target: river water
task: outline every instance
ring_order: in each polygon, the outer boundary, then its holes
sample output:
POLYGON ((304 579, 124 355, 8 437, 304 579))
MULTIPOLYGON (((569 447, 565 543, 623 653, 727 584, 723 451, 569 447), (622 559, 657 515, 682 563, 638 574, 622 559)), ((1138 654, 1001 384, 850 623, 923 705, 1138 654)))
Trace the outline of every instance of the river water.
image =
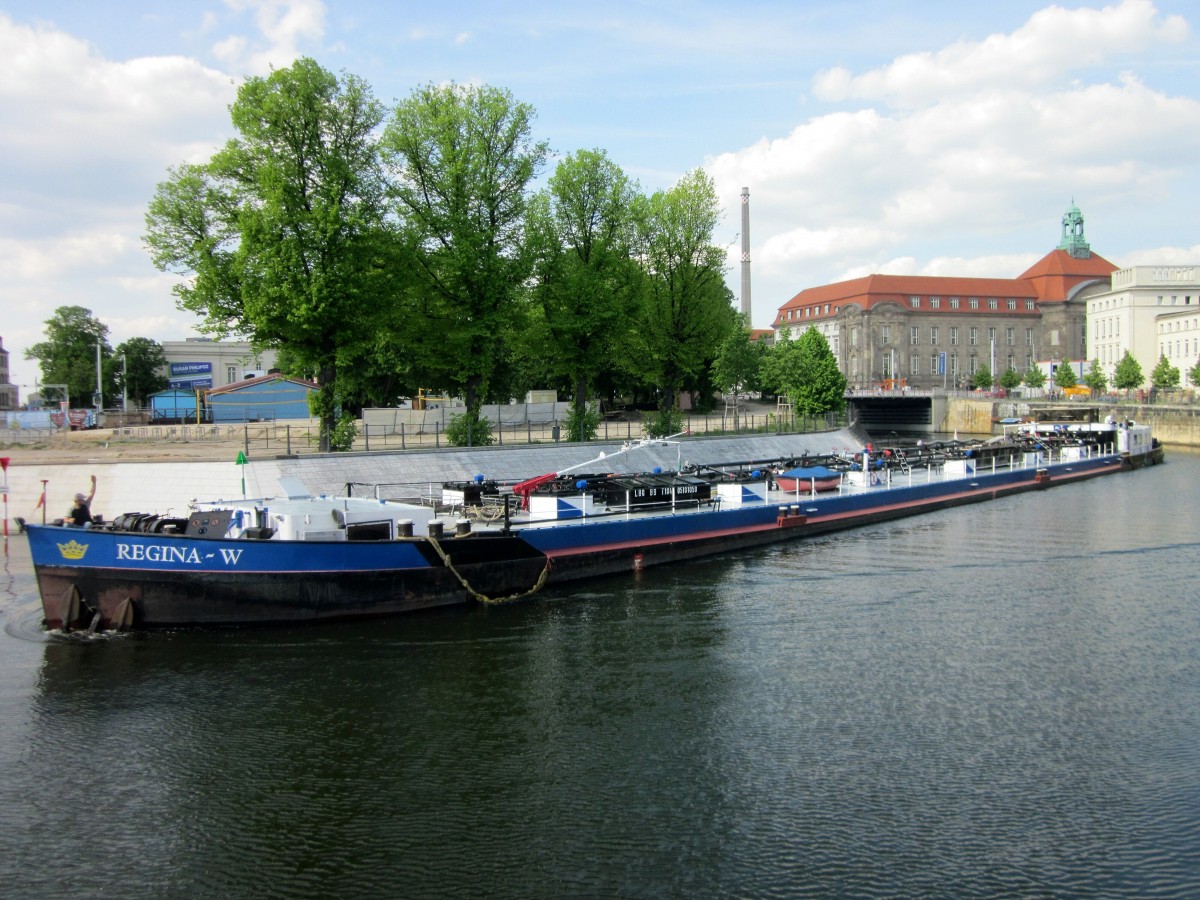
POLYGON ((6 897, 598 897, 1194 897, 1200 895, 1200 567, 1200 456, 1174 451, 1165 466, 799 543, 552 591, 516 606, 438 611, 381 623, 66 639, 44 636, 24 538, 10 538, 0 588, 0 890, 6 897))

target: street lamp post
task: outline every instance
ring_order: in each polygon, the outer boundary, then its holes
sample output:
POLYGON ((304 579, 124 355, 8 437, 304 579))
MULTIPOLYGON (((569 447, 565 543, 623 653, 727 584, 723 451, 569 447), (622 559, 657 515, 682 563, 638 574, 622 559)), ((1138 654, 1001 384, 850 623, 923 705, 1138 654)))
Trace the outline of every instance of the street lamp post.
POLYGON ((97 383, 96 396, 96 408, 97 426, 99 423, 99 418, 103 409, 102 379, 101 374, 101 342, 97 340, 96 349, 96 379, 97 383))
POLYGON ((122 357, 123 368, 122 373, 122 388, 123 392, 122 403, 122 412, 127 413, 128 400, 127 381, 127 356, 123 352, 122 357))

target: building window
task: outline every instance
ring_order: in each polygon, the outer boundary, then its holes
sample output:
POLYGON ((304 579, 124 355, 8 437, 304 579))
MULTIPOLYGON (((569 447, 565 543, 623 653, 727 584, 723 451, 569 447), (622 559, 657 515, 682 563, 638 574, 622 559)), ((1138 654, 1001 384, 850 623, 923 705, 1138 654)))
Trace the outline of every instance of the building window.
POLYGON ((915 346, 919 344, 919 326, 910 326, 910 345, 915 346))
POLYGON ((890 342, 890 326, 886 324, 881 327, 881 338, 882 342, 886 344, 890 342))
POLYGON ((1031 311, 1035 309, 1035 304, 1033 300, 1027 299, 1025 302, 1025 309, 1031 311))
POLYGON ((236 369, 236 365, 227 365, 226 376, 226 384, 232 384, 237 380, 236 369))
POLYGON ((915 353, 913 353, 910 358, 910 375, 915 376, 919 375, 919 356, 915 353))
POLYGON ((931 354, 929 358, 930 368, 930 374, 938 374, 938 362, 939 358, 937 354, 931 354))
POLYGON ((933 345, 937 345, 939 341, 939 326, 930 326, 930 343, 933 345))
POLYGON ((919 308, 920 302, 919 296, 911 296, 910 299, 910 306, 915 309, 919 308))
POLYGON ((953 353, 950 357, 951 369, 950 375, 957 377, 959 373, 959 360, 957 354, 953 353))
POLYGON ((952 297, 949 299, 950 309, 958 309, 960 304, 960 298, 956 297, 952 297))
POLYGON ((1026 341, 1025 343, 1027 347, 1033 347, 1033 328, 1026 328, 1026 341))
POLYGON ((1017 301, 1014 299, 1007 299, 1007 308, 1011 311, 1015 311, 1017 308, 1017 301))
POLYGON ((975 326, 971 326, 969 330, 969 341, 970 345, 974 346, 978 344, 978 328, 975 326))
POLYGON ((973 377, 978 371, 978 364, 979 366, 978 357, 974 354, 972 354, 969 363, 969 374, 973 377))
POLYGON ((988 298, 988 307, 990 310, 994 310, 998 309, 998 298, 988 298))
POLYGON ((1015 328, 1009 325, 1006 329, 1006 344, 1011 347, 1015 345, 1015 328))
POLYGON ((979 298, 969 298, 969 309, 979 309, 979 298))
POLYGON ((996 338, 996 327, 988 327, 988 338, 989 344, 994 345, 996 338))
POLYGON ((951 326, 949 330, 950 332, 950 344, 956 347, 959 343, 959 326, 951 326))

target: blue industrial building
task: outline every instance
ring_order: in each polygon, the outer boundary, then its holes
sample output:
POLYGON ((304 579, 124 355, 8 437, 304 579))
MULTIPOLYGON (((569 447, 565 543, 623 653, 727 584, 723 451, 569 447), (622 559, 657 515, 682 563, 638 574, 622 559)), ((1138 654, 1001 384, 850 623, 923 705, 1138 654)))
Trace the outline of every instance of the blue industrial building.
POLYGON ((311 382, 289 378, 277 373, 247 379, 208 391, 206 396, 213 422, 217 424, 293 419, 309 419, 311 415, 308 404, 308 395, 318 388, 311 382))
POLYGON ((191 389, 177 388, 170 388, 150 395, 151 422, 196 422, 198 405, 197 392, 191 389))

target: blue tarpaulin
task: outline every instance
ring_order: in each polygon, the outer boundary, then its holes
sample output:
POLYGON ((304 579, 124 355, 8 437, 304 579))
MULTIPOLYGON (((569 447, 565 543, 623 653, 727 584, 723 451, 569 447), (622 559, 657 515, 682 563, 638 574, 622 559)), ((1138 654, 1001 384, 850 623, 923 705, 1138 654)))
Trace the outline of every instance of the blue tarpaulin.
POLYGON ((783 472, 778 477, 794 479, 814 479, 821 480, 831 478, 839 478, 841 473, 823 466, 815 466, 817 467, 796 468, 783 472))

